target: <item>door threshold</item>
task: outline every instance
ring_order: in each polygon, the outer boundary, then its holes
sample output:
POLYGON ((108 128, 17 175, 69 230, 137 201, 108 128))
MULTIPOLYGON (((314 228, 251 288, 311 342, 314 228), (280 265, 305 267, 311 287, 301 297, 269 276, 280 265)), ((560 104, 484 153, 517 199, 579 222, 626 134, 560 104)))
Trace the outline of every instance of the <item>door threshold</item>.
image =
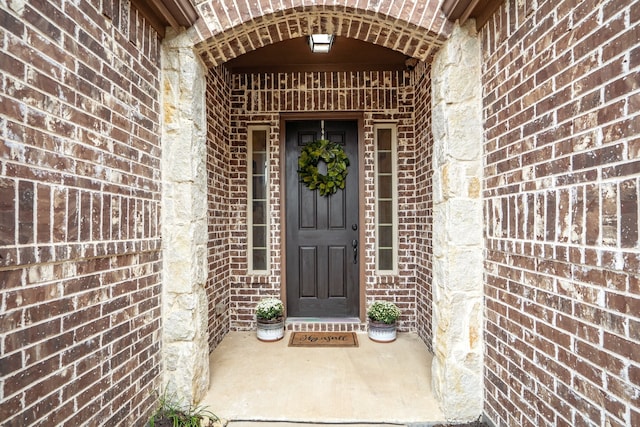
POLYGON ((288 317, 286 320, 287 323, 360 323, 360 319, 357 317, 288 317))
POLYGON ((364 323, 357 317, 335 317, 293 317, 291 318, 287 318, 285 324, 286 330, 300 332, 319 332, 323 331, 334 332, 342 331, 349 332, 366 332, 366 323, 364 323))

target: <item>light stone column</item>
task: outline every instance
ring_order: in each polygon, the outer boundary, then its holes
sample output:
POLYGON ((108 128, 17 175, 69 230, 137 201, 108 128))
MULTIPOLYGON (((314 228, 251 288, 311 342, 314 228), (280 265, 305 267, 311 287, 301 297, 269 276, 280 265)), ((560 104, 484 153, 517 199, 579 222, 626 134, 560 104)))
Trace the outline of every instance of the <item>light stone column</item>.
POLYGON ((437 54, 432 65, 432 128, 434 140, 433 211, 433 346, 435 355, 432 367, 433 387, 447 421, 464 422, 475 420, 482 414, 483 404, 483 228, 481 190, 483 137, 482 113, 481 52, 474 21, 461 28, 457 23, 451 36, 437 54))
POLYGON ((164 393, 177 404, 186 406, 198 403, 207 391, 209 378, 208 350, 207 297, 205 290, 207 275, 207 202, 205 73, 206 68, 194 51, 189 34, 168 29, 162 45, 163 126, 162 131, 162 241, 163 247, 162 316, 163 349, 162 356, 164 393))

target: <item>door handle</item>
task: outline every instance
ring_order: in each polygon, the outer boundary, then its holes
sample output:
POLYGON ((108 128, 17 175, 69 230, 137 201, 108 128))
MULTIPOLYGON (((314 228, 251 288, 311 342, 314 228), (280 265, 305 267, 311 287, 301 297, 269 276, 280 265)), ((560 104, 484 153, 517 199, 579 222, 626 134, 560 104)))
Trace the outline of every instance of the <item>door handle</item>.
POLYGON ((357 264, 358 252, 358 241, 359 240, 355 239, 352 241, 353 253, 353 263, 356 264, 357 264))

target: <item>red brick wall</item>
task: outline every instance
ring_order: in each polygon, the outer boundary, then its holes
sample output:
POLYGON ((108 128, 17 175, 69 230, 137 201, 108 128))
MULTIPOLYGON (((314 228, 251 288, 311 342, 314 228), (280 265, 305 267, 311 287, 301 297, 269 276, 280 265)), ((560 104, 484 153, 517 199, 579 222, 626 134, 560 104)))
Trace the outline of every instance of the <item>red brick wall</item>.
MULTIPOLYGON (((394 300, 403 310, 402 330, 416 330, 416 286, 414 253, 416 228, 424 222, 414 216, 414 200, 415 166, 414 162, 413 77, 409 74, 392 72, 330 73, 312 73, 234 75, 231 102, 231 178, 230 182, 231 236, 231 325, 232 329, 249 330, 254 327, 254 308, 257 301, 265 295, 280 295, 280 178, 279 174, 280 162, 280 112, 310 112, 363 111, 364 134, 361 138, 365 153, 361 162, 364 166, 365 196, 365 213, 367 237, 363 260, 366 264, 365 283, 367 303, 376 297, 394 300), (374 257, 375 207, 373 125, 380 121, 397 123, 399 147, 399 204, 400 208, 399 229, 399 275, 378 275, 375 270, 374 257), (268 275, 247 275, 247 207, 246 128, 250 123, 267 124, 271 127, 270 148, 270 183, 272 227, 271 238, 271 270, 268 275)), ((304 327, 321 329, 344 328, 363 330, 364 326, 359 324, 342 325, 316 324, 304 327)))
POLYGON ((432 248, 432 211, 433 207, 432 190, 432 181, 433 171, 432 156, 433 142, 431 126, 431 84, 430 67, 422 62, 415 70, 415 121, 415 192, 416 250, 415 256, 416 294, 416 310, 417 332, 431 351, 432 349, 432 260, 433 253, 432 248))
POLYGON ((631 0, 543 1, 521 1, 509 0, 482 30, 485 131, 486 304, 485 405, 487 417, 497 425, 525 426, 640 425, 640 248, 638 239, 640 156, 639 129, 640 3, 631 0))
MULTIPOLYGON (((364 178, 365 182, 365 219, 366 235, 364 251, 365 269, 365 295, 367 308, 374 300, 388 300, 394 302, 401 310, 399 331, 416 331, 416 234, 421 220, 416 216, 414 195, 416 179, 415 175, 414 110, 414 94, 413 79, 407 73, 406 80, 400 80, 397 98, 398 105, 397 112, 390 108, 385 111, 376 111, 364 114, 365 127, 364 132, 365 158, 360 160, 365 164, 364 178), (397 228, 398 262, 396 274, 380 273, 376 272, 376 228, 375 207, 376 197, 374 159, 375 161, 374 124, 381 122, 391 122, 397 125, 397 200, 398 209, 397 228)), ((384 110, 384 105, 379 106, 384 110)))
POLYGON ((239 101, 246 93, 237 87, 238 76, 233 76, 232 81, 231 133, 230 142, 231 150, 230 171, 230 261, 231 267, 230 276, 230 316, 231 328, 235 330, 248 330, 255 329, 255 304, 261 299, 268 296, 282 298, 280 291, 281 274, 280 265, 280 226, 281 220, 279 192, 280 182, 279 115, 274 113, 256 114, 249 117, 238 115, 239 101), (271 250, 269 259, 270 267, 269 274, 248 275, 248 220, 247 155, 248 127, 251 123, 270 126, 270 133, 268 139, 270 168, 268 177, 270 200, 270 226, 268 238, 271 250))
POLYGON ((135 10, 96 9, 95 2, 29 1, 5 3, 0 10, 0 326, 0 419, 5 426, 137 425, 145 421, 155 400, 159 372, 160 276, 159 203, 160 199, 159 94, 159 38, 135 10))
POLYGON ((210 69, 207 78, 207 175, 208 211, 208 259, 209 273, 206 286, 209 310, 209 344, 211 352, 229 330, 229 280, 231 267, 230 262, 229 182, 232 171, 230 163, 231 153, 229 145, 230 124, 229 120, 230 106, 230 75, 222 66, 210 69), (216 307, 219 303, 223 308, 223 312, 216 312, 216 307))

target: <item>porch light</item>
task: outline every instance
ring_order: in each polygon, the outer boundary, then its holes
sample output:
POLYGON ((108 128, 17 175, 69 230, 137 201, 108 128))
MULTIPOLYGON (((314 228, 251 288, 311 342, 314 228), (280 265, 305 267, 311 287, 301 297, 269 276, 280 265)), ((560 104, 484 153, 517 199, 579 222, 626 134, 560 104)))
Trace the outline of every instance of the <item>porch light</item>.
POLYGON ((334 36, 330 34, 313 34, 309 36, 309 43, 312 53, 327 53, 330 51, 334 38, 334 36))

